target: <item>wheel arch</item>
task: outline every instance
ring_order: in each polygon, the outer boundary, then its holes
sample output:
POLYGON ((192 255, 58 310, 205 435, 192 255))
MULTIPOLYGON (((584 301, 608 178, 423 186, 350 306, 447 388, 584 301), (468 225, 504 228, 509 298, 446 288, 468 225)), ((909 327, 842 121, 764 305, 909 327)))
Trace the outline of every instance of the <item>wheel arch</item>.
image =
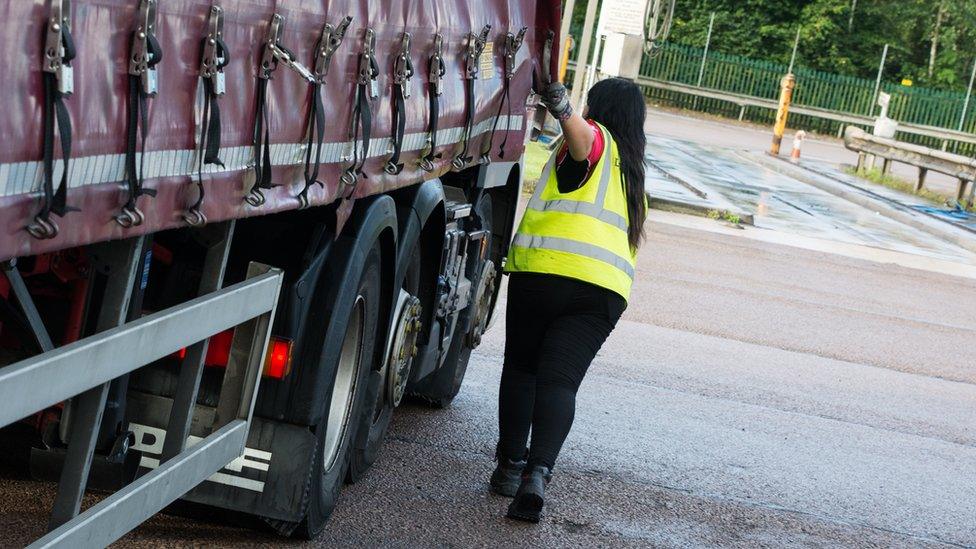
POLYGON ((494 248, 492 256, 499 260, 499 267, 506 256, 510 245, 512 235, 515 229, 515 222, 522 185, 522 164, 514 161, 506 173, 498 175, 505 177, 503 185, 488 188, 488 192, 492 195, 494 208, 492 224, 494 248))
POLYGON ((423 308, 421 342, 426 343, 429 338, 430 325, 432 321, 437 285, 437 277, 440 272, 442 251, 446 227, 445 210, 445 198, 443 186, 439 179, 432 179, 416 187, 409 195, 401 196, 400 221, 401 228, 397 261, 397 284, 401 283, 411 260, 413 251, 410 244, 415 241, 420 245, 421 267, 419 295, 423 308))
MULTIPOLYGON (((340 262, 335 269, 323 269, 312 290, 316 294, 312 302, 314 308, 328 302, 333 310, 352 305, 355 293, 350 287, 358 283, 357 274, 362 270, 373 243, 380 243, 381 265, 393 265, 398 238, 396 206, 393 199, 386 194, 358 201, 352 215, 343 232, 331 245, 328 263, 340 262)), ((322 329, 316 322, 307 322, 300 328, 303 345, 296 355, 301 361, 293 375, 289 400, 284 420, 313 426, 321 416, 329 393, 330 376, 318 366, 321 358, 315 350, 337 345, 334 339, 343 337, 344 333, 335 314, 325 318, 324 338, 311 337, 311 330, 322 329)), ((380 318, 388 318, 392 297, 393 269, 383 267, 381 271, 381 303, 380 318)))

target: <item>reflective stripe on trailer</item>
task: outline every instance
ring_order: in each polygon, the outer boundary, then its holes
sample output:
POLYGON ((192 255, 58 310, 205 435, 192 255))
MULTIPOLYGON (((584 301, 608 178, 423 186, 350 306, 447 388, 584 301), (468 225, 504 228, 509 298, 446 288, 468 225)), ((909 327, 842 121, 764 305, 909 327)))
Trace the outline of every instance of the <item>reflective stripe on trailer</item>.
MULTIPOLYGON (((71 158, 67 188, 78 188, 90 185, 120 182, 124 180, 124 153, 71 158)), ((159 150, 146 153, 144 179, 165 177, 198 177, 197 150, 159 150)), ((40 192, 43 174, 42 161, 0 163, 0 197, 40 192)), ((253 158, 253 145, 221 147, 219 155, 225 162, 225 168, 213 164, 205 166, 202 171, 206 174, 233 173, 250 169, 253 158)), ((274 166, 300 165, 304 162, 305 143, 280 143, 271 145, 274 166)), ((353 146, 352 141, 324 143, 319 161, 324 164, 338 164, 343 162, 347 150, 353 146)), ((460 142, 464 127, 453 127, 438 131, 438 148, 453 146, 460 142)), ((428 132, 417 132, 405 135, 402 152, 420 151, 426 147, 428 132)), ((519 131, 523 126, 525 115, 499 116, 498 129, 502 131, 519 131)), ((373 138, 370 143, 370 158, 387 157, 391 137, 373 138)), ((484 134, 491 130, 496 117, 492 116, 476 124, 471 136, 484 134)), ((55 169, 55 177, 60 178, 60 164, 55 169)), ((141 161, 142 153, 137 155, 137 162, 141 161)))

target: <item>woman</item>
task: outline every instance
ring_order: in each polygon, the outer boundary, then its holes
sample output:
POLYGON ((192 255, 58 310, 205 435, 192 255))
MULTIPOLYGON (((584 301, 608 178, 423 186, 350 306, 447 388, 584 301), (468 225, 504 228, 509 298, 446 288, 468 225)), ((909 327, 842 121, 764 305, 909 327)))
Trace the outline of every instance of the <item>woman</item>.
POLYGON ((565 142, 556 150, 545 169, 513 241, 506 268, 510 276, 507 311, 506 345, 499 400, 499 439, 496 451, 497 466, 489 482, 494 492, 514 498, 508 510, 508 517, 538 523, 552 468, 573 421, 576 393, 589 365, 625 310, 635 269, 635 254, 642 240, 646 208, 643 165, 645 105, 641 90, 631 81, 615 78, 600 81, 589 92, 584 117, 574 113, 562 84, 552 83, 542 101, 561 125, 565 142))

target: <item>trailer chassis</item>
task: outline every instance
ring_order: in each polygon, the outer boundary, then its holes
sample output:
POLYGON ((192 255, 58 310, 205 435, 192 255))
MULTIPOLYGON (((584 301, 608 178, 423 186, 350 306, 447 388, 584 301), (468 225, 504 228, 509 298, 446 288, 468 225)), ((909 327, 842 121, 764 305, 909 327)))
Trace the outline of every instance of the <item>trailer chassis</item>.
POLYGON ((207 252, 198 298, 140 318, 130 319, 130 301, 140 292, 143 273, 142 253, 147 236, 101 244, 98 251, 112 273, 98 308, 96 334, 55 349, 13 263, 4 266, 14 295, 30 324, 43 353, 0 368, 0 428, 70 398, 70 436, 47 534, 33 543, 30 547, 101 547, 113 542, 243 454, 252 419, 262 366, 283 278, 282 271, 252 262, 244 281, 221 289, 234 222, 219 225, 223 238, 207 252), (183 348, 189 348, 168 420, 169 432, 159 466, 79 514, 112 381, 183 348), (186 444, 200 382, 207 337, 236 326, 229 359, 207 437, 186 444))

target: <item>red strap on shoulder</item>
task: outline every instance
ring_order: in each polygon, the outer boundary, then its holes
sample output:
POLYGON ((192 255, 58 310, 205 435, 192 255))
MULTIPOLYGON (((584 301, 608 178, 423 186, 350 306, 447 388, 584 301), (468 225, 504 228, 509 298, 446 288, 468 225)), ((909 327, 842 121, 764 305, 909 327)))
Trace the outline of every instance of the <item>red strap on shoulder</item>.
MULTIPOLYGON (((584 182, 588 180, 597 164, 602 156, 605 148, 604 138, 603 133, 595 122, 588 120, 594 134, 594 139, 589 153, 586 159, 587 165, 586 174, 582 181, 584 182)), ((567 156, 568 152, 568 144, 563 143, 557 157, 557 165, 561 165, 567 156)))

